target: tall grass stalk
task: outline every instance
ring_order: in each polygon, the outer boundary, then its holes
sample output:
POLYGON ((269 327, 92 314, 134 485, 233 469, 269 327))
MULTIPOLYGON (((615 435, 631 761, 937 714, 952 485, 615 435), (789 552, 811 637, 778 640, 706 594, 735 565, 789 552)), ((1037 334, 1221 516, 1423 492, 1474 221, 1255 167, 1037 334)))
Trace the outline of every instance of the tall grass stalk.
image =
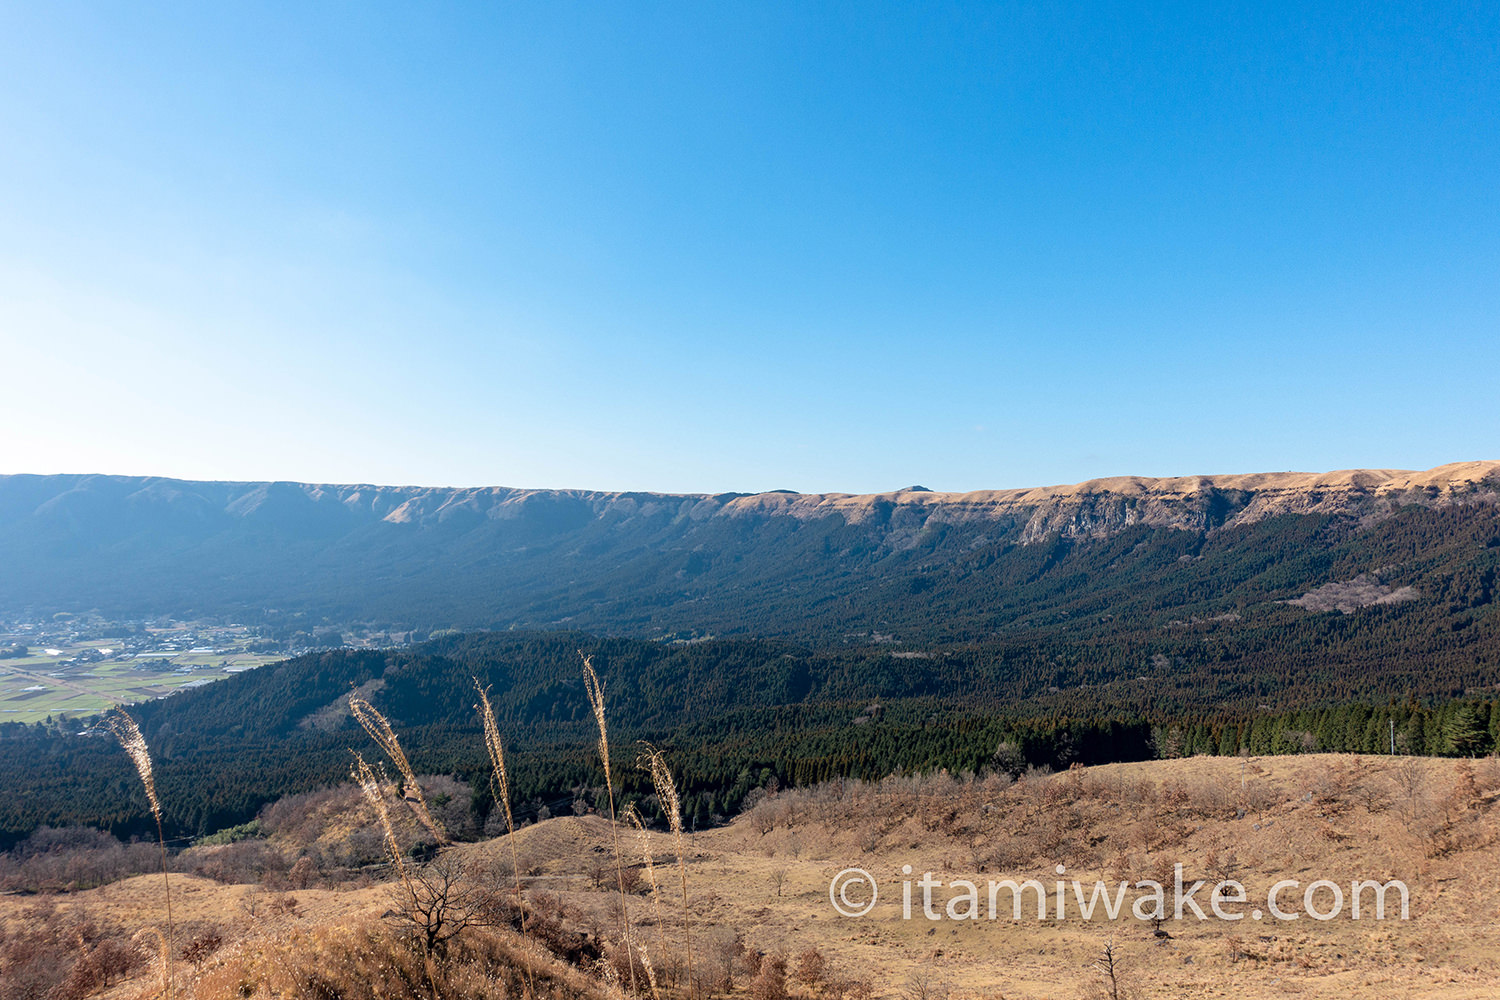
MULTIPOLYGON (((485 743, 492 766, 491 779, 492 793, 503 809, 507 832, 507 841, 511 855, 514 890, 519 915, 521 936, 524 943, 527 937, 525 903, 522 890, 512 808, 510 802, 510 790, 504 750, 487 690, 475 676, 474 683, 480 699, 478 709, 482 718, 485 743)), ((534 995, 535 989, 529 960, 526 970, 528 991, 534 995)))
MULTIPOLYGON (((156 947, 158 965, 162 969, 163 983, 162 988, 164 996, 170 997, 172 950, 167 938, 156 926, 147 926, 132 936, 132 942, 145 943, 147 938, 154 939, 156 947)), ((84 945, 80 938, 79 945, 84 945)))
MULTIPOLYGON (((415 888, 407 871, 389 814, 382 785, 374 771, 358 752, 351 751, 356 761, 350 775, 368 802, 373 806, 381 823, 387 847, 391 855, 404 891, 407 905, 412 906, 418 899, 415 888)), ((424 940, 422 944, 424 972, 434 1000, 439 996, 435 980, 432 956, 424 940)))
POLYGON ((133 718, 122 709, 117 708, 103 720, 105 724, 120 743, 133 763, 142 782, 157 826, 168 934, 162 940, 163 993, 168 1000, 171 995, 172 965, 172 949, 171 942, 174 932, 167 859, 161 808, 154 781, 152 762, 146 742, 133 718))
MULTIPOLYGON (((639 843, 650 890, 657 924, 660 955, 667 956, 665 923, 662 911, 661 892, 655 869, 649 831, 639 813, 633 805, 628 805, 624 811, 625 820, 634 828, 639 843)), ((641 949, 644 957, 644 943, 641 949)), ((656 985, 653 981, 653 992, 656 985)))
POLYGON ((350 776, 375 811, 382 827, 385 842, 403 886, 414 899, 415 893, 407 873, 402 853, 398 844, 380 781, 372 768, 359 753, 351 751, 355 761, 350 776))
POLYGON ((684 947, 689 993, 694 989, 692 969, 692 960, 688 882, 685 863, 685 841, 680 801, 675 785, 675 780, 666 764, 664 756, 660 750, 649 743, 645 743, 645 765, 651 775, 660 807, 667 817, 673 835, 675 852, 679 870, 682 898, 684 947))
POLYGON ((623 864, 619 843, 617 818, 610 760, 608 732, 606 717, 604 687, 593 668, 591 657, 585 655, 583 666, 586 691, 599 729, 599 750, 606 779, 606 785, 609 802, 611 832, 616 865, 619 896, 620 925, 629 965, 632 993, 638 989, 634 958, 632 954, 630 927, 623 873, 623 864))
POLYGON ((392 761, 403 776, 405 783, 403 797, 424 827, 431 833, 440 846, 446 846, 449 841, 445 833, 438 825, 430 814, 424 795, 394 732, 387 719, 367 701, 356 696, 350 696, 349 705, 352 714, 370 736, 392 761))
POLYGON ((648 985, 654 1000, 660 1000, 660 992, 654 967, 651 961, 646 944, 644 942, 639 945, 639 955, 648 980, 648 985))

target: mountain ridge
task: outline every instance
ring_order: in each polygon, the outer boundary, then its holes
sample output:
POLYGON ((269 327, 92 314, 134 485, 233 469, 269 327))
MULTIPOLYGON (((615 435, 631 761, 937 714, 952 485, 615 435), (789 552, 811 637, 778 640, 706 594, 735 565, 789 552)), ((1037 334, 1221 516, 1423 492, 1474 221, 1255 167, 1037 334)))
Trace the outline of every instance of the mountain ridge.
MULTIPOLYGON (((1204 543, 1223 536, 1228 543, 1270 521, 1280 526, 1247 545, 1306 535, 1299 559, 1411 511, 1500 510, 1500 461, 1456 463, 1418 472, 1385 469, 1154 478, 1117 477, 1064 486, 948 494, 909 488, 878 494, 701 494, 197 481, 92 475, 0 476, 0 612, 95 609, 129 615, 181 612, 242 615, 280 607, 348 621, 378 618, 433 627, 588 627, 626 634, 780 633, 817 628, 856 631, 877 628, 889 608, 937 585, 952 598, 951 610, 992 628, 995 607, 1037 601, 1023 589, 1048 574, 1061 586, 1106 592, 1110 580, 1144 558, 1144 541, 1164 559, 1196 560, 1204 543), (1111 549, 1127 532, 1140 535, 1119 554, 1111 549)), ((1397 562, 1356 563, 1330 577, 1335 555, 1275 575, 1279 600, 1397 562)), ((1446 529, 1433 524, 1421 545, 1443 545, 1446 529)), ((1487 536, 1490 514, 1461 530, 1487 536)), ((1188 574, 1187 561, 1160 569, 1164 577, 1188 574)), ((1423 585, 1397 576, 1394 586, 1423 585)), ((1183 604, 1195 615, 1201 598, 1183 604)))
POLYGON ((1415 502, 1485 489, 1485 503, 1500 493, 1500 459, 1449 463, 1426 470, 1350 469, 1319 473, 1289 472, 1210 474, 1169 477, 1120 476, 1096 478, 1072 484, 965 491, 936 491, 913 486, 879 493, 802 493, 780 490, 751 493, 678 493, 490 486, 444 487, 400 485, 312 483, 286 480, 200 480, 104 474, 0 474, 0 485, 20 481, 74 484, 72 490, 103 482, 140 485, 127 499, 170 500, 192 489, 193 493, 239 491, 228 495, 225 512, 249 515, 290 490, 315 503, 332 500, 350 512, 363 511, 391 524, 420 522, 457 508, 476 509, 486 499, 495 516, 506 517, 512 509, 543 498, 598 504, 667 504, 714 505, 729 514, 782 513, 810 519, 832 512, 859 518, 878 504, 973 510, 1001 510, 1080 501, 1088 497, 1112 496, 1169 502, 1220 491, 1265 496, 1270 504, 1246 507, 1258 516, 1288 510, 1298 497, 1311 501, 1298 509, 1306 510, 1333 497, 1397 498, 1415 502))

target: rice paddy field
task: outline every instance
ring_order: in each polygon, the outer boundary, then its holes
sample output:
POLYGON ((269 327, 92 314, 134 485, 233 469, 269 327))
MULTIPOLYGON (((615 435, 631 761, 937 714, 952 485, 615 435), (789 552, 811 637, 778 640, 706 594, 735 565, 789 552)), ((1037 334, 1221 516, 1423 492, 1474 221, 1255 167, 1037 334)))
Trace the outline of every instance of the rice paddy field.
POLYGON ((129 653, 121 640, 104 639, 30 649, 27 656, 0 659, 0 722, 34 723, 51 718, 75 718, 95 714, 117 704, 130 704, 168 696, 180 690, 201 685, 284 658, 284 654, 249 653, 244 647, 248 639, 218 637, 216 643, 178 648, 169 640, 153 644, 158 647, 129 653))

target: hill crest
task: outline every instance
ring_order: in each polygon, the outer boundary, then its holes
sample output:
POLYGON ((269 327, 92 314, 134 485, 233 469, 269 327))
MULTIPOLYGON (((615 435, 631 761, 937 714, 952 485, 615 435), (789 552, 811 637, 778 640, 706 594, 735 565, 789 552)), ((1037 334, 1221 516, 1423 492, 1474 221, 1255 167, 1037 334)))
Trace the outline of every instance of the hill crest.
POLYGON ((1246 505, 1258 515, 1323 505, 1338 498, 1397 498, 1433 502, 1464 494, 1488 499, 1500 492, 1500 459, 1449 463, 1426 470, 1350 469, 1319 473, 1293 471, 1160 477, 1126 476, 1096 478, 1073 484, 952 492, 910 487, 874 494, 800 493, 785 490, 725 494, 525 488, 497 486, 461 487, 307 483, 290 481, 204 481, 94 474, 0 475, 0 488, 27 485, 32 493, 51 493, 35 509, 49 508, 76 491, 106 490, 123 496, 131 505, 180 503, 193 498, 221 502, 224 513, 248 518, 287 506, 335 504, 347 512, 395 524, 425 523, 464 513, 482 513, 498 518, 521 515, 529 504, 550 500, 651 513, 663 506, 684 509, 689 517, 720 511, 731 514, 786 514, 807 519, 836 513, 858 522, 882 504, 981 513, 1073 503, 1104 497, 1169 503, 1216 493, 1252 494, 1261 502, 1246 505))
MULTIPOLYGON (((705 494, 203 481, 96 475, 0 476, 0 614, 90 610, 131 615, 186 612, 243 615, 273 608, 312 612, 345 621, 379 618, 428 626, 594 627, 631 634, 669 634, 685 629, 780 634, 813 628, 856 632, 891 616, 892 605, 940 583, 960 596, 986 565, 1000 561, 1013 567, 981 584, 985 598, 1052 572, 1064 554, 1026 555, 1050 539, 1064 543, 1104 541, 1145 530, 1159 547, 1179 546, 1170 538, 1207 539, 1283 516, 1323 518, 1340 538, 1385 522, 1405 510, 1500 509, 1500 461, 1474 461, 1430 469, 1107 478, 1063 486, 947 493, 909 487, 882 494, 705 494), (862 606, 849 614, 834 607, 845 598, 862 606)), ((1328 582, 1384 568, 1382 562, 1352 566, 1341 577, 1309 575, 1289 598, 1328 582)), ((1089 573, 1124 564, 1112 555, 1089 573)), ((1194 543, 1170 556, 1196 559, 1194 543)))

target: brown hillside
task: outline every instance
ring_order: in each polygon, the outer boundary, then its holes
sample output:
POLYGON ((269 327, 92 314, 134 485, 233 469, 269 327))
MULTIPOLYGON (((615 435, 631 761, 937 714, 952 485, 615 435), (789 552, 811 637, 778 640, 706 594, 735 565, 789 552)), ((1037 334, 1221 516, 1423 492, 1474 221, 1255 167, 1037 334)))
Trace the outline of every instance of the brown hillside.
MULTIPOLYGON (((858 995, 863 980, 876 996, 1067 998, 1101 995, 1095 964, 1111 941, 1130 996, 1493 997, 1500 989, 1499 762, 1317 755, 1250 759, 1198 758, 965 781, 940 776, 824 786, 767 797, 728 827, 691 835, 688 850, 694 953, 699 976, 737 996, 757 983, 751 968, 786 957, 792 996, 858 995), (1349 881, 1401 879, 1410 889, 1410 919, 1369 920, 1343 913, 1330 921, 1250 919, 1251 903, 1226 905, 1244 920, 1165 920, 1161 939, 1152 921, 1078 917, 1070 895, 1066 919, 1033 919, 1034 892, 1026 897, 1027 919, 1011 920, 1008 890, 1001 891, 999 919, 930 921, 922 915, 919 887, 912 919, 901 918, 901 882, 930 870, 943 883, 1035 879, 1052 887, 1059 863, 1083 882, 1170 878, 1177 862, 1188 880, 1234 877, 1254 902, 1280 879, 1349 881), (868 870, 880 883, 881 899, 867 917, 841 917, 829 903, 829 879, 851 866, 868 870)), ((175 914, 179 928, 217 928, 225 943, 199 967, 178 962, 184 997, 310 996, 289 971, 314 963, 352 975, 362 961, 393 964, 392 894, 389 885, 280 891, 173 876, 175 914)), ((550 934, 607 942, 616 935, 609 824, 598 816, 552 819, 520 831, 517 846, 529 899, 550 934)), ((671 844, 666 835, 625 833, 632 923, 663 971, 681 957, 682 921, 671 844), (662 888, 659 925, 641 860, 649 852, 662 888)), ((84 893, 0 900, 10 931, 46 906, 125 926, 161 924, 160 878, 141 877, 84 893)), ((549 969, 559 991, 608 991, 596 973, 571 969, 505 930, 487 933, 482 950, 549 969)), ((455 848, 475 861, 507 864, 503 840, 455 848)), ((109 996, 149 995, 156 981, 146 968, 109 996)), ((1301 910, 1300 889, 1280 900, 1287 909, 1301 910)), ((951 891, 934 893, 940 912, 951 891)))

